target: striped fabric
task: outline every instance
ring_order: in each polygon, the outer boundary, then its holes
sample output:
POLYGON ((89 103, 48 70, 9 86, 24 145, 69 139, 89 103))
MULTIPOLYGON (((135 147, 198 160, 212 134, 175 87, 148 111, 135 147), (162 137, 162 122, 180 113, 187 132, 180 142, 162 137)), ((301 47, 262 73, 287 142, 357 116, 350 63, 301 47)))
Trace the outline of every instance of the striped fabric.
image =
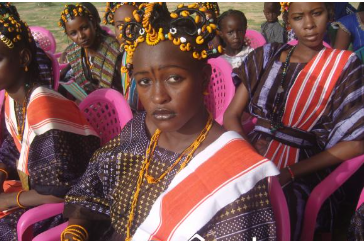
MULTIPOLYGON (((115 66, 117 59, 120 54, 118 42, 112 37, 108 35, 101 35, 101 39, 99 47, 96 51, 96 55, 92 58, 93 67, 91 70, 92 78, 99 81, 99 86, 105 88, 110 88, 112 84, 115 71, 115 66)), ((83 51, 81 47, 74 43, 67 47, 66 51, 67 53, 67 60, 70 64, 74 73, 75 78, 78 85, 85 89, 88 94, 94 90, 89 86, 93 84, 86 77, 84 71, 82 62, 84 58, 82 53, 83 51)))
POLYGON ((12 136, 17 147, 20 153, 20 157, 17 165, 17 169, 25 174, 29 175, 28 168, 28 159, 29 149, 35 136, 43 134, 50 130, 56 129, 59 130, 84 136, 90 136, 88 135, 98 136, 97 134, 89 124, 78 108, 76 104, 68 100, 58 93, 44 87, 37 87, 32 93, 28 104, 22 143, 17 137, 18 134, 17 121, 14 110, 15 102, 8 94, 5 100, 5 119, 7 128, 12 136), (52 108, 55 106, 60 106, 63 108, 52 108))
POLYGON ((144 240, 165 241, 188 240, 195 235, 197 231, 210 221, 216 213, 230 203, 234 202, 238 197, 252 189, 257 182, 268 176, 278 175, 279 173, 274 164, 258 154, 235 132, 227 132, 195 157, 191 161, 188 166, 175 176, 167 190, 158 197, 146 219, 137 230, 133 238, 134 241, 144 240))
MULTIPOLYGON (((305 131, 310 131, 320 118, 324 112, 331 97, 337 81, 343 70, 343 69, 349 58, 354 53, 347 51, 343 51, 332 49, 324 49, 317 54, 305 67, 299 74, 288 94, 282 121, 285 126, 305 131)), ((299 149, 284 144, 276 140, 272 140, 264 156, 270 159, 276 164, 279 169, 293 164, 297 162, 299 158, 299 149)))

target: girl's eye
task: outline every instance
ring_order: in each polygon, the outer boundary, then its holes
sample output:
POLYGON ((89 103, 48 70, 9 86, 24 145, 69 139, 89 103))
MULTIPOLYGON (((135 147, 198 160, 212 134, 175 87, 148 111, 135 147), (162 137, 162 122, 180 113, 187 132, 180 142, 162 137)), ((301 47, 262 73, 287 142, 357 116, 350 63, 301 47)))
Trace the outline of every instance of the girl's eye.
POLYGON ((295 21, 298 21, 302 19, 302 17, 300 16, 295 16, 297 17, 293 17, 294 22, 295 21))
POLYGON ((141 79, 136 82, 141 86, 147 86, 151 84, 151 80, 149 79, 148 79, 144 78, 146 79, 141 79))
POLYGON ((174 76, 170 76, 166 81, 170 83, 178 83, 182 81, 183 79, 182 77, 177 75, 172 75, 174 76))
POLYGON ((315 16, 319 16, 323 13, 320 11, 318 12, 314 12, 313 15, 315 16))
POLYGON ((71 36, 75 36, 76 34, 76 32, 72 32, 68 34, 71 36))

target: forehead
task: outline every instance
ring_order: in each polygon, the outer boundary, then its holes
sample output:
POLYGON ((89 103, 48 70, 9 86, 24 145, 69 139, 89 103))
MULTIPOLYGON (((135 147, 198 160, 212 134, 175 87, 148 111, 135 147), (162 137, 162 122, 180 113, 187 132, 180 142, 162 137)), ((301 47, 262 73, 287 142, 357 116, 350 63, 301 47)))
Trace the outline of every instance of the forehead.
POLYGON ((319 8, 321 7, 326 9, 325 4, 322 2, 295 2, 290 4, 288 13, 290 14, 304 12, 308 12, 317 8, 319 8))
POLYGON ((120 21, 125 21, 123 20, 127 17, 131 17, 133 16, 132 14, 134 10, 136 10, 138 9, 134 6, 126 4, 121 6, 115 11, 114 16, 114 20, 115 22, 120 21))
POLYGON ((235 25, 241 26, 243 29, 244 25, 243 27, 243 21, 242 17, 236 14, 232 14, 227 16, 222 20, 222 25, 225 25, 225 27, 235 25))
POLYGON ((90 20, 85 16, 78 16, 72 19, 67 19, 69 20, 65 23, 66 29, 67 30, 76 29, 80 27, 81 25, 88 24, 90 20))
POLYGON ((193 69, 197 67, 201 66, 202 61, 197 60, 192 57, 192 52, 184 52, 179 49, 179 46, 175 46, 171 41, 165 40, 154 46, 148 45, 144 42, 137 47, 133 56, 133 66, 135 71, 139 71, 143 69, 157 68, 161 66, 172 65, 178 66, 182 68, 189 69, 193 69))

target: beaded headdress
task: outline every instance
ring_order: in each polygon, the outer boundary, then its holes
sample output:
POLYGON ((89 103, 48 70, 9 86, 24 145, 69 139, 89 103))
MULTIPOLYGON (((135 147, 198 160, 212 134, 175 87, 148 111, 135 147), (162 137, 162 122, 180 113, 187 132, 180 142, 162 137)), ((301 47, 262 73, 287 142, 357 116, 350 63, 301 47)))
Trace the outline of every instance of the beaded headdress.
POLYGON ((80 4, 75 4, 77 5, 65 5, 65 7, 63 11, 61 13, 61 17, 58 24, 61 27, 66 31, 66 26, 65 28, 66 21, 67 23, 69 19, 74 19, 75 17, 82 16, 80 17, 85 16, 92 20, 94 17, 86 7, 80 4))
POLYGON ((106 4, 106 8, 103 20, 103 24, 108 24, 112 25, 114 22, 114 15, 117 9, 124 5, 131 5, 136 7, 137 8, 142 4, 144 3, 142 2, 107 2, 106 4))
POLYGON ((198 3, 200 7, 206 7, 206 9, 214 13, 215 16, 213 17, 217 18, 220 14, 220 11, 219 6, 217 2, 200 2, 198 3))
POLYGON ((22 40, 25 35, 28 39, 29 43, 33 43, 34 41, 33 37, 29 28, 27 24, 21 20, 13 16, 9 16, 1 19, 0 20, 0 39, 8 48, 13 49, 18 42, 22 40))
POLYGON ((289 9, 290 2, 280 2, 281 8, 281 13, 288 12, 288 7, 289 9))
POLYGON ((19 14, 15 6, 14 6, 9 3, 0 2, 0 19, 6 18, 10 16, 13 16, 15 18, 20 19, 19 14))
POLYGON ((161 41, 167 40, 172 41, 174 45, 178 46, 181 51, 191 52, 192 57, 199 60, 212 57, 216 57, 223 52, 222 46, 212 49, 208 49, 208 42, 212 40, 215 36, 217 31, 217 26, 205 18, 206 7, 200 7, 198 3, 188 4, 190 5, 179 4, 176 10, 170 13, 165 3, 149 3, 140 5, 139 10, 134 10, 134 20, 129 18, 125 19, 125 24, 122 29, 122 35, 125 40, 124 49, 128 53, 126 61, 127 67, 122 67, 121 71, 125 73, 131 67, 133 54, 138 44, 144 42, 152 46, 156 45, 161 41), (160 23, 159 27, 156 22, 160 23))

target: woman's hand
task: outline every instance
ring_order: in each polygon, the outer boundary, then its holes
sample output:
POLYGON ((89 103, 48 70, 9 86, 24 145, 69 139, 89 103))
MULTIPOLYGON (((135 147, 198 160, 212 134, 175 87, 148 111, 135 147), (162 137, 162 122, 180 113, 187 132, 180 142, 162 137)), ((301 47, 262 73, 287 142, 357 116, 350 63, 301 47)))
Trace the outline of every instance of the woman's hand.
POLYGON ((16 193, 1 193, 0 196, 0 211, 8 210, 9 209, 17 206, 16 203, 16 193))
POLYGON ((291 175, 287 168, 285 168, 281 170, 281 172, 278 176, 279 181, 282 187, 289 183, 292 179, 291 175))

